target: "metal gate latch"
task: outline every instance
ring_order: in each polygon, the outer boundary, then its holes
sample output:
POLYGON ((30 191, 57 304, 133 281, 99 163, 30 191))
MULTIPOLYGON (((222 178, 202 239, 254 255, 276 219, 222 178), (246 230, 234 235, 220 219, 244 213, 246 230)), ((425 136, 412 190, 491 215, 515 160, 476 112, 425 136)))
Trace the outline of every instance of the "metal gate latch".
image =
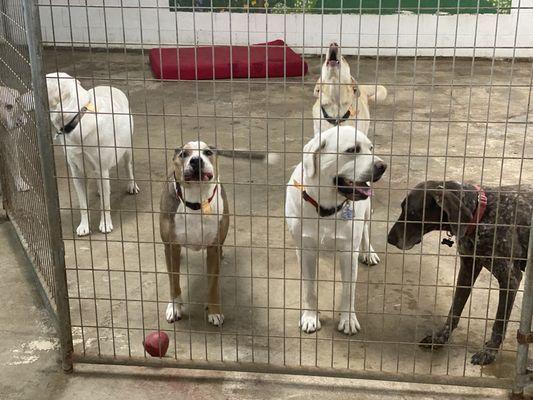
POLYGON ((525 333, 521 332, 519 328, 517 331, 517 342, 520 344, 528 344, 533 343, 533 332, 529 332, 525 333))

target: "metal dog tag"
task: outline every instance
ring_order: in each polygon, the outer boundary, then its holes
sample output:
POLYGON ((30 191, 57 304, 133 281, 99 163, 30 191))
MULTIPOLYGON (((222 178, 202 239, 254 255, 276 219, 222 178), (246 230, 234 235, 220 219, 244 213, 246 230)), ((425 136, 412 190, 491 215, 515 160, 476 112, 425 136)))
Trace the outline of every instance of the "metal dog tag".
POLYGON ((208 201, 206 201, 201 204, 201 209, 203 214, 212 214, 212 210, 211 203, 208 201))
POLYGON ((344 220, 352 220, 353 218, 354 213, 353 212, 353 208, 352 204, 348 203, 342 210, 341 213, 341 218, 344 220))

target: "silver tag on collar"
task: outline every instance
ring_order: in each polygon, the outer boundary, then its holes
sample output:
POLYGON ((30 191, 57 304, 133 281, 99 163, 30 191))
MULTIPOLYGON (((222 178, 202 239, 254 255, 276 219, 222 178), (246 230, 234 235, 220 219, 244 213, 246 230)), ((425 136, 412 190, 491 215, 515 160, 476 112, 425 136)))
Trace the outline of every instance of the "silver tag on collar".
POLYGON ((341 218, 344 220, 352 220, 354 215, 353 205, 351 202, 347 202, 345 206, 342 208, 341 213, 341 218))

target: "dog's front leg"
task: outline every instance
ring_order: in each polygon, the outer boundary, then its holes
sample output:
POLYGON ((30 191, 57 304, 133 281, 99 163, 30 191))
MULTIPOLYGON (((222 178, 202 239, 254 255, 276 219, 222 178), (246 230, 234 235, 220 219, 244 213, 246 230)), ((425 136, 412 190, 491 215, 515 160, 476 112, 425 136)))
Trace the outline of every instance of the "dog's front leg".
POLYGON ((437 348, 447 343, 453 330, 457 327, 464 307, 471 293, 472 288, 482 268, 478 262, 474 266, 473 256, 468 255, 460 257, 460 268, 453 300, 445 325, 434 334, 426 336, 420 343, 420 347, 431 348, 437 348))
POLYGON ((167 305, 165 317, 170 324, 182 318, 182 303, 180 281, 180 264, 181 246, 171 240, 175 240, 172 235, 170 235, 171 241, 165 244, 165 254, 167 269, 169 276, 169 280, 171 300, 167 305))
POLYGON ((501 259, 495 261, 492 267, 492 272, 496 277, 499 283, 499 298, 497 311, 490 340, 484 344, 484 348, 472 356, 471 363, 477 365, 486 365, 491 363, 495 360, 496 356, 504 337, 508 320, 512 311, 513 306, 517 291, 519 287, 522 276, 522 272, 513 266, 512 262, 501 259))
POLYGON ((109 170, 101 170, 101 177, 98 183, 100 186, 100 195, 101 207, 102 211, 101 214, 101 218, 99 228, 102 233, 110 233, 113 229, 111 217, 110 206, 110 187, 109 170))
POLYGON ((86 184, 84 170, 80 168, 73 162, 69 161, 69 165, 72 172, 74 185, 78 199, 81 220, 76 232, 78 236, 84 236, 90 233, 87 201, 86 184))
POLYGON ((207 247, 207 271, 208 275, 207 279, 208 285, 208 302, 207 306, 208 312, 208 321, 215 326, 219 326, 223 324, 224 320, 224 316, 221 311, 220 291, 219 284, 219 278, 221 258, 222 251, 221 250, 221 246, 216 245, 207 247))
POLYGON ((378 264, 380 261, 378 254, 374 250, 370 242, 370 221, 372 212, 371 207, 370 198, 364 201, 367 202, 364 214, 364 222, 362 236, 360 258, 361 262, 370 266, 378 264))
POLYGON ((340 260, 342 283, 342 289, 341 312, 338 330, 346 334, 351 335, 356 334, 361 328, 355 312, 356 285, 358 270, 358 261, 359 251, 341 251, 340 260))
POLYGON ((300 326, 301 330, 307 333, 313 333, 321 328, 321 323, 319 318, 318 307, 316 292, 316 283, 317 257, 316 250, 297 250, 298 260, 301 266, 302 286, 302 309, 299 326, 300 326))
POLYGON ((19 144, 20 128, 18 128, 18 132, 15 133, 13 142, 15 145, 13 151, 13 158, 12 162, 13 168, 13 176, 15 184, 17 191, 27 191, 31 188, 26 181, 22 178, 21 174, 21 170, 19 156, 19 144))

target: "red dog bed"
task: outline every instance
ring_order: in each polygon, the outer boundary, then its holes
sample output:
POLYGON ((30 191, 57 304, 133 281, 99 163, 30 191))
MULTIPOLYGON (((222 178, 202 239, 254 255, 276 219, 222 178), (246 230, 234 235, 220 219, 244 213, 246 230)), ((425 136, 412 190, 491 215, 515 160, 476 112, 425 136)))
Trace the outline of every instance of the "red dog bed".
POLYGON ((287 77, 301 76, 307 73, 308 67, 304 60, 281 40, 258 44, 250 46, 205 46, 193 48, 155 48, 150 50, 149 58, 152 71, 158 79, 181 80, 202 80, 240 78, 287 77))

